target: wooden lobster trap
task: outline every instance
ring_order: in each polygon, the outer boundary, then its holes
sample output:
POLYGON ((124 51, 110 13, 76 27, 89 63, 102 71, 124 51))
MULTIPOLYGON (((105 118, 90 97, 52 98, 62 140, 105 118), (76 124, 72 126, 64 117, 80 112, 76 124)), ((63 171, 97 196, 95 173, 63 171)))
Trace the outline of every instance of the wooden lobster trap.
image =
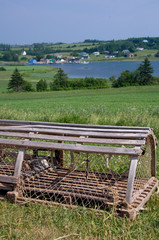
POLYGON ((104 210, 114 205, 117 213, 128 216, 132 219, 135 219, 137 213, 145 204, 158 184, 158 181, 155 176, 156 172, 156 140, 152 130, 147 127, 125 127, 86 125, 55 123, 0 120, 0 187, 1 199, 6 198, 11 201, 22 202, 44 202, 58 205, 62 204, 73 207, 81 206, 92 207, 104 210))

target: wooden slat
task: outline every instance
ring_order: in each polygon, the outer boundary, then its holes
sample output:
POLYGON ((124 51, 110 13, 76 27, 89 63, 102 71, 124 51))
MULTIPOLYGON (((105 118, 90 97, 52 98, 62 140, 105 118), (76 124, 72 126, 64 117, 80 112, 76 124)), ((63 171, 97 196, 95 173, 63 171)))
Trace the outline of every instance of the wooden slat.
MULTIPOLYGON (((149 130, 142 129, 138 130, 140 129, 124 129, 120 128, 122 129, 106 128, 94 128, 88 127, 90 128, 83 127, 79 127, 63 126, 54 126, 38 125, 34 125, 34 128, 51 129, 69 130, 74 131, 81 131, 98 132, 104 132, 121 133, 145 133, 145 134, 149 132, 149 130)), ((17 126, 20 128, 30 128, 30 125, 25 125, 23 126, 17 126)), ((13 127, 14 129, 14 126, 13 127)))
POLYGON ((0 175, 0 182, 4 183, 8 183, 15 184, 17 183, 17 178, 13 176, 10 176, 0 175))
POLYGON ((141 129, 146 130, 150 130, 150 128, 148 127, 144 127, 124 126, 116 126, 100 125, 94 125, 82 124, 78 124, 62 123, 48 122, 34 121, 30 121, 14 120, 10 120, 0 119, 0 125, 17 125, 15 126, 22 125, 38 125, 55 126, 60 126, 81 127, 85 127, 90 128, 88 127, 98 128, 117 129, 134 129, 139 130, 141 129))
POLYGON ((146 138, 147 136, 147 134, 143 133, 144 134, 140 133, 106 133, 96 132, 78 131, 63 130, 49 129, 33 128, 29 128, 7 127, 0 127, 0 131, 23 132, 35 132, 42 133, 53 134, 58 135, 58 134, 62 135, 75 136, 83 136, 108 138, 113 138, 130 139, 137 139, 146 138))
POLYGON ((0 135, 0 136, 11 137, 16 137, 28 139, 37 139, 46 140, 63 141, 70 142, 87 143, 105 144, 131 145, 140 146, 145 144, 145 140, 137 140, 119 139, 112 139, 94 138, 89 138, 71 137, 57 136, 41 134, 27 133, 8 132, 2 132, 1 130, 0 135))
POLYGON ((11 191, 13 190, 13 186, 10 185, 5 183, 0 183, 0 190, 11 191))
POLYGON ((25 147, 31 149, 35 149, 39 148, 41 149, 66 150, 76 152, 96 153, 103 154, 112 154, 131 155, 137 156, 141 155, 142 152, 140 148, 139 147, 135 148, 116 147, 112 147, 92 146, 82 145, 76 144, 78 145, 72 144, 52 143, 48 142, 44 142, 28 141, 19 140, 7 139, 0 139, 0 145, 5 146, 12 146, 20 148, 21 147, 25 147))

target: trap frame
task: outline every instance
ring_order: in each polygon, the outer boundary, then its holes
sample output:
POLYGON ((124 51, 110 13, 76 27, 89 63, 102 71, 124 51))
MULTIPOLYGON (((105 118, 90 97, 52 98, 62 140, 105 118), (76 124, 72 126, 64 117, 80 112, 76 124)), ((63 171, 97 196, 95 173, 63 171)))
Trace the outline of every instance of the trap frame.
POLYGON ((0 120, 0 187, 1 199, 7 198, 11 202, 43 202, 58 205, 62 204, 73 208, 79 206, 94 207, 98 209, 107 210, 110 206, 114 206, 117 214, 126 215, 132 219, 136 219, 136 214, 145 204, 158 184, 156 177, 156 146, 157 142, 152 129, 145 127, 128 127, 89 125, 24 121, 8 120, 0 120))

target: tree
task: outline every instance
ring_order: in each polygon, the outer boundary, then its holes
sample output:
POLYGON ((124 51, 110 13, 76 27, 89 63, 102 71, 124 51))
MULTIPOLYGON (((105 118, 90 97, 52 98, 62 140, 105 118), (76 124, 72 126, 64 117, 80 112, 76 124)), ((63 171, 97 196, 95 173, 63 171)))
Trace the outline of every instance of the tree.
POLYGON ((56 75, 55 73, 54 80, 54 81, 50 83, 50 89, 53 90, 57 90, 64 89, 68 87, 68 79, 67 74, 64 73, 63 69, 59 68, 58 72, 57 73, 56 75))
POLYGON ((10 78, 8 85, 8 89, 11 90, 18 92, 23 91, 23 89, 25 82, 22 76, 19 72, 17 68, 16 68, 11 76, 11 80, 10 78))
POLYGON ((155 57, 159 57, 159 50, 155 55, 155 57))
POLYGON ((11 51, 7 52, 6 51, 2 58, 3 61, 18 61, 19 60, 18 56, 15 52, 11 51))
POLYGON ((153 83, 153 78, 152 74, 154 70, 153 71, 153 67, 152 67, 150 62, 148 58, 146 57, 144 61, 142 62, 137 70, 139 71, 139 85, 149 85, 153 83))
POLYGON ((36 85, 37 92, 38 91, 46 91, 47 89, 47 85, 46 80, 45 80, 42 79, 38 81, 36 85))
POLYGON ((23 91, 30 92, 35 91, 35 90, 32 86, 31 82, 25 81, 24 80, 23 91))

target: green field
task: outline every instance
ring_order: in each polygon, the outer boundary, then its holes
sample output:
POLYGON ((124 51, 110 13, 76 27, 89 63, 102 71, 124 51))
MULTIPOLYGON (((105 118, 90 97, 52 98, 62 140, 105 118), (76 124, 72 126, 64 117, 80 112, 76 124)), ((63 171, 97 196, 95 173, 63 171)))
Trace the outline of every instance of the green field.
MULTIPOLYGON (((82 90, 36 93, 38 92, 26 93, 0 93, 0 118, 10 119, 46 121, 93 124, 141 126, 148 126, 153 128, 158 139, 159 137, 159 86, 148 86, 144 87, 132 87, 116 89, 82 90)), ((126 219, 115 217, 109 211, 99 215, 94 211, 78 210, 73 210, 61 207, 47 207, 40 205, 29 205, 25 206, 4 202, 0 202, 0 239, 22 239, 26 240, 41 239, 63 239, 98 239, 102 240, 113 239, 129 240, 134 239, 140 240, 151 239, 159 239, 159 194, 154 193, 146 206, 146 211, 141 212, 137 217, 137 221, 133 222, 126 219)), ((39 77, 46 74, 48 80, 51 80, 54 73, 47 69, 41 68, 36 68, 28 73, 21 66, 21 69, 26 79, 36 82, 39 77)), ((10 66, 7 72, 0 72, 0 92, 4 91, 11 73, 10 66)), ((159 161, 157 164, 157 175, 159 178, 159 161)), ((157 156, 159 159, 159 151, 157 148, 157 156)))

